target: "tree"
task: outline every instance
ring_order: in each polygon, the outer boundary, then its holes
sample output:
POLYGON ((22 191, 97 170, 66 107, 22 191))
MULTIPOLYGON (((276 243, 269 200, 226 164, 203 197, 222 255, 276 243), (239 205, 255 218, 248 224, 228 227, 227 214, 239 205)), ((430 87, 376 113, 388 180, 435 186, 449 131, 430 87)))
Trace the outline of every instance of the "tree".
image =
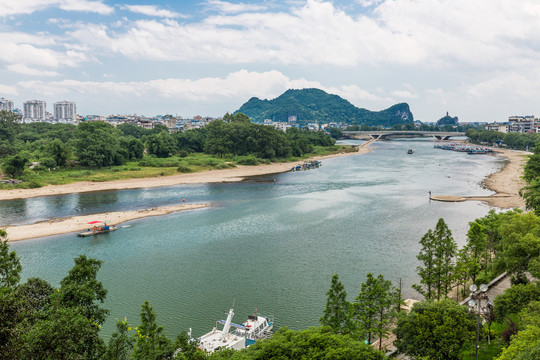
POLYGON ((52 157, 56 162, 57 166, 65 166, 66 162, 71 158, 71 152, 69 146, 65 143, 58 139, 55 139, 48 143, 46 147, 46 153, 52 157))
POLYGON ((78 125, 75 138, 75 152, 81 165, 92 167, 100 167, 124 164, 127 159, 123 156, 120 145, 117 132, 112 125, 101 121, 83 122, 78 125))
POLYGON ((439 299, 447 296, 450 290, 454 275, 453 274, 455 266, 454 261, 456 254, 457 246, 448 227, 441 217, 433 231, 429 230, 422 238, 420 242, 422 248, 417 257, 425 266, 418 266, 417 271, 421 279, 420 283, 424 285, 413 285, 413 288, 423 294, 428 300, 434 298, 439 299))
POLYGON ((513 314, 517 314, 532 301, 540 301, 540 287, 534 283, 522 284, 514 285, 505 290, 503 294, 497 296, 494 301, 494 308, 496 319, 500 321, 513 314))
POLYGON ((395 292, 390 281, 385 280, 383 276, 379 274, 376 278, 368 272, 366 282, 362 283, 360 292, 353 303, 353 312, 356 322, 358 331, 362 334, 362 337, 367 339, 368 344, 372 343, 373 335, 378 335, 380 340, 379 345, 379 350, 381 350, 382 340, 389 331, 390 323, 395 315, 395 292))
POLYGON ((155 313, 147 301, 146 300, 142 306, 140 315, 141 319, 141 323, 137 329, 136 338, 136 342, 133 354, 133 359, 148 360, 154 360, 170 358, 174 352, 174 348, 169 340, 163 332, 163 327, 157 325, 155 313))
POLYGON ((28 163, 28 159, 25 155, 21 154, 15 154, 17 155, 10 156, 5 159, 2 167, 4 172, 13 178, 22 175, 26 165, 28 163))
POLYGON ((7 238, 7 234, 4 230, 0 229, 0 288, 14 288, 18 283, 20 279, 20 272, 22 271, 22 267, 19 259, 15 252, 15 251, 10 252, 7 238))
POLYGON ((314 327, 299 331, 290 330, 286 327, 280 329, 269 339, 262 341, 258 341, 245 350, 233 352, 229 351, 219 351, 212 354, 209 359, 213 360, 224 359, 238 360, 259 359, 322 359, 345 360, 353 359, 372 360, 382 360, 385 358, 383 354, 349 335, 337 334, 329 327, 324 326, 322 327, 314 327))
POLYGON ((21 116, 9 111, 0 110, 0 141, 6 141, 11 144, 14 140, 16 135, 20 128, 19 122, 21 118, 21 116))
POLYGON ((326 292, 327 298, 326 306, 324 310, 323 315, 319 320, 323 325, 328 326, 335 332, 345 334, 351 332, 352 326, 350 316, 350 303, 346 300, 347 294, 343 285, 339 279, 338 274, 334 273, 331 280, 331 285, 328 291, 326 292))
POLYGON ((432 359, 460 359, 460 353, 470 342, 475 337, 476 319, 474 315, 469 313, 466 307, 460 306, 447 298, 438 302, 428 301, 416 303, 408 314, 400 317, 395 332, 397 339, 394 343, 400 352, 404 353, 414 358, 421 357, 432 359))
POLYGON ((62 306, 70 308, 71 307, 77 308, 80 313, 90 320, 101 326, 104 322, 109 311, 100 307, 95 302, 103 303, 107 295, 107 291, 103 286, 101 282, 97 280, 97 274, 103 262, 95 259, 88 259, 85 255, 81 255, 74 259, 75 263, 74 267, 70 270, 68 275, 60 282, 61 286, 59 290, 60 302, 62 306))
POLYGON ((107 349, 103 357, 103 360, 129 360, 131 356, 131 353, 134 346, 134 340, 129 334, 129 327, 126 319, 122 321, 117 320, 117 330, 112 334, 110 339, 108 345, 107 349))
POLYGON ((148 136, 146 146, 148 150, 149 154, 153 154, 161 158, 169 157, 171 153, 173 153, 176 148, 176 145, 171 135, 168 132, 164 131, 157 134, 153 134, 148 136))

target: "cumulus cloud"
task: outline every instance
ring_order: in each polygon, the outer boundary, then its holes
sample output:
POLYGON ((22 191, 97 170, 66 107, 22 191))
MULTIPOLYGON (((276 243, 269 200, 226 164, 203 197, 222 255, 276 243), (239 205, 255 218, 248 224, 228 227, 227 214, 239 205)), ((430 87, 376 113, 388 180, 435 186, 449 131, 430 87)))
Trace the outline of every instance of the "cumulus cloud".
POLYGON ((376 102, 389 100, 371 94, 355 85, 349 85, 341 87, 325 87, 321 83, 300 78, 296 79, 291 79, 279 71, 253 72, 245 70, 240 70, 223 77, 205 77, 193 80, 177 78, 157 79, 146 81, 133 81, 129 82, 60 80, 61 81, 20 81, 16 85, 24 90, 31 90, 44 96, 73 93, 83 94, 88 97, 97 95, 107 97, 138 98, 152 96, 202 102, 212 102, 227 99, 233 99, 241 103, 254 96, 264 99, 270 99, 278 96, 288 89, 293 88, 297 89, 317 87, 331 93, 338 94, 350 100, 374 101, 376 102))
POLYGON ((114 12, 113 8, 103 3, 103 0, 23 0, 25 1, 17 0, 2 0, 2 11, 0 11, 0 17, 7 16, 25 14, 30 14, 34 12, 43 10, 52 7, 56 7, 66 11, 73 11, 90 12, 102 14, 110 14, 114 12))
POLYGON ((58 73, 53 71, 49 71, 30 67, 24 64, 13 64, 6 66, 7 70, 26 75, 39 76, 51 77, 52 76, 57 76, 60 74, 58 73))
POLYGON ((134 13, 137 13, 149 16, 169 18, 185 17, 179 13, 165 9, 161 9, 156 6, 152 5, 126 5, 121 8, 134 13))

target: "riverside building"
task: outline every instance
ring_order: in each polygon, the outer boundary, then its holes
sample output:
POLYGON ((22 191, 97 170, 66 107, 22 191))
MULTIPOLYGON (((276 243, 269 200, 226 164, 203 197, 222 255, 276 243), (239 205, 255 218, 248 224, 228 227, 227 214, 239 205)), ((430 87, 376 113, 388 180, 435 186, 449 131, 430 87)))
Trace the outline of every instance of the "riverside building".
POLYGON ((58 102, 54 104, 54 120, 59 123, 74 123, 76 119, 76 106, 75 102, 65 101, 58 102))
POLYGON ((45 121, 46 117, 46 102, 39 100, 31 100, 23 103, 24 109, 24 113, 23 122, 30 122, 45 121))
POLYGON ((14 102, 11 100, 6 99, 2 97, 1 99, 0 97, 0 110, 3 110, 13 112, 14 108, 14 102))

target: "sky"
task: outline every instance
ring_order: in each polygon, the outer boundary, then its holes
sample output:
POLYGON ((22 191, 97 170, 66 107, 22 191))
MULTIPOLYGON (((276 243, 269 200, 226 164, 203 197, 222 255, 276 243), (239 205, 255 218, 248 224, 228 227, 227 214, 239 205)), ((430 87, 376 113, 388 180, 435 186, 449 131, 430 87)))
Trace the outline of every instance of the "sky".
POLYGON ((0 96, 15 101, 15 107, 22 108, 23 102, 32 99, 45 100, 51 113, 54 101, 76 101, 78 114, 137 114, 152 116, 160 114, 216 116, 235 111, 250 98, 273 99, 288 89, 317 88, 343 97, 356 106, 376 111, 407 101, 415 118, 425 122, 436 121, 448 112, 463 122, 503 122, 513 115, 540 115, 540 0, 276 0, 238 1, 209 0, 133 1, 119 2, 104 0, 0 0, 0 96))

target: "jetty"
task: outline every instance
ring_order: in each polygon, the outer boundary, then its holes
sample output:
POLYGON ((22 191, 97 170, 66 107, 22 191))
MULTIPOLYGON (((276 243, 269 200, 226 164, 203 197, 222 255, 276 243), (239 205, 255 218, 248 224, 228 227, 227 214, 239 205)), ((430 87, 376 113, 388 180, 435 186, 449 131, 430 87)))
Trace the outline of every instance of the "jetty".
POLYGON ((483 154, 492 153, 494 149, 487 147, 469 144, 459 143, 438 143, 433 146, 437 149, 448 150, 459 152, 465 152, 469 154, 483 154))
POLYGON ((292 172, 303 170, 306 170, 318 168, 323 165, 322 164, 321 161, 317 160, 308 160, 310 161, 306 161, 303 163, 293 167, 291 169, 292 172))

